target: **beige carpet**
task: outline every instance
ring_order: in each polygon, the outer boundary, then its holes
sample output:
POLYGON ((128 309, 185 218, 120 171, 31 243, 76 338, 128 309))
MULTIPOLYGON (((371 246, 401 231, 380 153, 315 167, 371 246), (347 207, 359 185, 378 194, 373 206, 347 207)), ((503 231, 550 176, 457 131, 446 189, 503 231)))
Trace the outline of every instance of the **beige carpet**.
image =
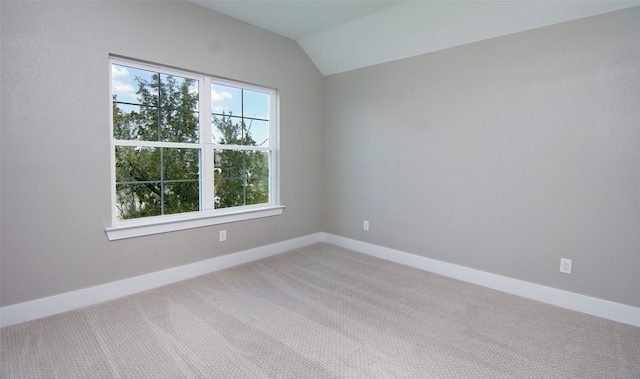
POLYGON ((640 329, 445 278, 329 245, 319 244, 139 294, 71 312, 0 329, 0 371, 5 378, 425 378, 640 378, 640 329))

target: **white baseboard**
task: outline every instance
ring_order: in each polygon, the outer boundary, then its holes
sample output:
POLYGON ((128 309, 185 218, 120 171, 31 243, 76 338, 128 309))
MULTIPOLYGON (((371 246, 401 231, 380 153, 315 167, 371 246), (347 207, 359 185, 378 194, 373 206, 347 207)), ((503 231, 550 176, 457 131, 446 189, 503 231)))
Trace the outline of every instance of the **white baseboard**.
POLYGON ((7 326, 60 313, 114 299, 184 280, 234 266, 306 246, 316 243, 321 242, 321 234, 317 233, 273 244, 213 258, 207 260, 168 269, 109 283, 53 296, 8 306, 0 308, 0 327, 7 326))
POLYGON ((390 261, 448 277, 549 304, 634 326, 640 327, 640 309, 626 305, 570 292, 469 268, 408 253, 368 243, 326 233, 321 233, 321 240, 324 242, 390 261))
POLYGON ((189 264, 97 286, 0 308, 0 327, 11 325, 60 313, 129 295, 191 278, 320 242, 324 242, 390 261, 526 298, 627 324, 640 327, 640 309, 626 305, 557 289, 498 275, 432 259, 401 251, 326 233, 316 233, 310 235, 189 264))

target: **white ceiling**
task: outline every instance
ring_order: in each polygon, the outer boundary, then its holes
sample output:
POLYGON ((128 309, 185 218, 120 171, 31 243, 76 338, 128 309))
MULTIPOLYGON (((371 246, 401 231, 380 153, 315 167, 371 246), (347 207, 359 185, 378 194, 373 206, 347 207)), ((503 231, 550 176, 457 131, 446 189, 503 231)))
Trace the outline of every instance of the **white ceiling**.
POLYGON ((613 0, 603 1, 529 1, 523 0, 501 1, 456 1, 412 0, 408 1, 336 0, 189 0, 194 3, 297 41, 322 73, 327 75, 427 53, 482 40, 640 5, 640 0, 618 1, 613 0))

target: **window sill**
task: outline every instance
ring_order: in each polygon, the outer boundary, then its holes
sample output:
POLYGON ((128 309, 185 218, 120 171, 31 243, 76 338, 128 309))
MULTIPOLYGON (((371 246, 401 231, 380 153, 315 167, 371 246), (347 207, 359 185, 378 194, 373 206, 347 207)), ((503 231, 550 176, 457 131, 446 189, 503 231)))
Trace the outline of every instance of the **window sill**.
POLYGON ((215 225, 281 215, 285 206, 271 206, 249 209, 235 210, 222 213, 219 210, 214 213, 201 212, 171 216, 124 221, 118 224, 105 229, 107 236, 110 241, 163 233, 215 225))

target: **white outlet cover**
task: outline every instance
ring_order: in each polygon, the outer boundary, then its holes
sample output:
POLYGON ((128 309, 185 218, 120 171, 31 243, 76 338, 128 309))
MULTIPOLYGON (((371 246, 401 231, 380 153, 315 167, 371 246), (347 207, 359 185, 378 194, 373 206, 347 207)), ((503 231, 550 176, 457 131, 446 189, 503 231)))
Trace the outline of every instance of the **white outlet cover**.
POLYGON ((571 274, 572 268, 572 260, 563 258, 561 258, 560 268, 560 272, 568 274, 571 274))

